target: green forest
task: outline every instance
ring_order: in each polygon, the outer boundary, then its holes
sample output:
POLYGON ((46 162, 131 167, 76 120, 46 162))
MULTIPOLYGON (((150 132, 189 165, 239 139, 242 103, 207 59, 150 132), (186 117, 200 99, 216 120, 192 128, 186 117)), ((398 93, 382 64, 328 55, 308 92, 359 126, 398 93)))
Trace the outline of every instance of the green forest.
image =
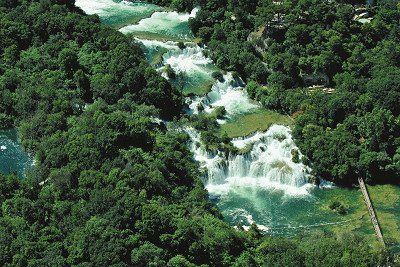
POLYGON ((364 9, 373 19, 371 23, 362 23, 354 19, 356 6, 365 1, 320 1, 316 0, 280 1, 265 0, 261 1, 199 1, 201 9, 195 18, 190 21, 190 25, 195 34, 210 48, 210 55, 220 68, 227 70, 237 71, 247 83, 247 90, 250 96, 259 101, 266 107, 295 117, 294 135, 300 148, 306 156, 305 161, 311 164, 315 173, 339 184, 348 185, 354 184, 360 175, 370 183, 400 183, 400 125, 399 121, 400 109, 400 83, 398 78, 400 74, 400 3, 395 0, 382 0, 364 9), (310 77, 317 81, 311 81, 310 87, 310 77))
MULTIPOLYGON (((0 128, 16 127, 24 148, 35 156, 35 164, 22 180, 15 175, 0 175, 0 266, 338 266, 393 266, 397 263, 389 251, 370 246, 362 237, 353 233, 334 234, 323 231, 308 232, 294 237, 266 236, 254 225, 247 231, 229 226, 215 206, 210 202, 195 161, 186 144, 189 136, 177 131, 170 131, 156 119, 174 120, 182 117, 185 104, 183 95, 148 64, 142 51, 132 38, 101 24, 98 15, 89 16, 75 6, 73 0, 0 0, 0 128)), ((175 0, 150 1, 184 12, 200 5, 200 12, 189 22, 192 30, 210 50, 210 55, 221 69, 235 71, 246 81, 248 94, 266 107, 295 117, 294 135, 298 144, 315 173, 339 184, 352 185, 360 175, 370 183, 399 183, 400 171, 400 6, 397 1, 380 1, 367 8, 374 17, 373 22, 364 24, 353 20, 353 7, 351 1, 319 1, 315 0, 281 1, 278 5, 272 1, 218 0, 205 1, 175 0), (317 87, 309 89, 303 78, 316 73, 328 78, 322 86, 336 90, 333 95, 317 87)))

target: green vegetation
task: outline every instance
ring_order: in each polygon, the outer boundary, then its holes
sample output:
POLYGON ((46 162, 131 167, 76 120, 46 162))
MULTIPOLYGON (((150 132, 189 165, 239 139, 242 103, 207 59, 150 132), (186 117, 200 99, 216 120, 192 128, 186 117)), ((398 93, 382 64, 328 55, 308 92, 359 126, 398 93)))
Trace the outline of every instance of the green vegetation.
MULTIPOLYGON (((187 136, 178 132, 166 131, 165 126, 155 122, 155 118, 173 119, 179 117, 183 106, 182 95, 148 65, 140 48, 127 37, 116 31, 101 25, 98 16, 87 16, 73 6, 74 1, 52 1, 48 0, 32 1, 17 0, 13 1, 0 1, 0 98, 0 125, 17 126, 23 145, 35 155, 36 163, 23 180, 11 175, 7 176, 0 174, 0 266, 375 266, 394 265, 391 254, 373 249, 355 235, 334 235, 327 233, 307 234, 292 239, 263 236, 254 225, 249 231, 236 230, 223 222, 220 213, 208 202, 208 196, 199 178, 198 168, 186 146, 187 136)), ((185 0, 171 1, 176 8, 188 7, 185 0)), ((170 4, 168 1, 153 1, 159 4, 170 4)), ((213 125, 198 123, 205 129, 213 125)))
POLYGON ((212 73, 212 78, 221 82, 223 82, 224 78, 223 79, 223 75, 220 71, 216 71, 212 73))
POLYGON ((214 83, 213 79, 208 82, 203 82, 201 85, 197 86, 187 86, 184 91, 183 94, 186 96, 194 96, 192 95, 199 96, 203 96, 209 93, 211 90, 214 83))
POLYGON ((179 49, 183 50, 184 49, 186 48, 186 44, 185 46, 184 42, 178 42, 178 45, 179 49))
POLYGON ((270 110, 261 109, 252 113, 240 116, 220 126, 220 133, 227 133, 230 138, 238 137, 247 136, 257 131, 266 131, 271 125, 276 124, 291 126, 294 123, 290 117, 270 110))
POLYGON ((276 110, 296 117, 293 131, 296 141, 302 152, 310 161, 315 174, 342 185, 354 185, 358 176, 365 178, 368 183, 386 183, 399 184, 400 170, 399 160, 400 128, 400 88, 399 82, 400 72, 400 38, 398 32, 398 23, 400 16, 400 3, 395 0, 374 1, 374 5, 364 10, 372 19, 370 23, 360 23, 355 18, 360 12, 359 5, 365 1, 323 1, 315 0, 293 1, 289 0, 275 1, 270 0, 254 1, 214 1, 194 1, 202 7, 197 16, 189 22, 193 31, 211 51, 210 55, 221 69, 234 70, 248 83, 247 90, 251 97, 259 101, 267 108, 276 110), (321 90, 309 89, 308 86, 318 86, 321 90))
POLYGON ((186 38, 170 36, 171 35, 166 36, 162 35, 163 34, 149 32, 139 31, 133 31, 128 34, 128 35, 136 37, 140 39, 153 40, 161 41, 166 42, 166 41, 183 42, 187 42, 191 41, 192 38, 186 38))
MULTIPOLYGON (((348 232, 362 234, 371 245, 378 249, 379 243, 376 237, 362 194, 357 189, 340 189, 340 194, 331 196, 328 194, 321 196, 322 201, 320 202, 321 210, 332 210, 339 213, 336 207, 343 206, 345 212, 340 216, 346 223, 343 225, 329 225, 325 228, 334 232, 339 236, 348 232)), ((400 211, 398 202, 400 194, 400 188, 392 185, 377 185, 373 186, 368 186, 368 190, 379 220, 384 236, 385 240, 388 245, 398 245, 400 242, 400 211)))
POLYGON ((376 186, 369 186, 368 189, 371 199, 373 202, 385 239, 388 244, 400 244, 400 188, 395 186, 389 185, 378 185, 376 186))
POLYGON ((176 88, 180 89, 183 95, 188 97, 199 96, 203 96, 209 93, 210 92, 215 81, 213 79, 205 77, 197 78, 193 78, 193 80, 184 73, 179 73, 176 79, 172 81, 176 88))
POLYGON ((339 214, 343 215, 347 213, 347 210, 344 204, 339 201, 335 200, 333 201, 329 204, 329 208, 334 211, 338 212, 339 214))
POLYGON ((163 63, 163 55, 169 50, 165 48, 160 47, 162 48, 158 48, 156 52, 152 55, 151 59, 150 64, 151 65, 155 67, 163 63))

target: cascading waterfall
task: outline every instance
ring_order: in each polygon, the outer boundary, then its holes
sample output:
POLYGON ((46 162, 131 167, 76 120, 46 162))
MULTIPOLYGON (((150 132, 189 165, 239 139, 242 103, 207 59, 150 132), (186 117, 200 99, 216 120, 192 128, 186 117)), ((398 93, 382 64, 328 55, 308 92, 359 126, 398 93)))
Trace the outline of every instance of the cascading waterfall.
MULTIPOLYGON (((192 141, 190 147, 195 156, 195 160, 199 162, 205 173, 205 184, 211 195, 218 195, 226 193, 233 188, 243 186, 263 188, 278 188, 292 194, 302 194, 306 192, 305 188, 307 183, 308 168, 301 163, 292 162, 292 150, 298 150, 291 136, 290 129, 284 126, 274 125, 266 132, 258 132, 250 137, 233 139, 232 143, 236 148, 241 149, 251 146, 248 152, 239 154, 207 151, 201 142, 200 133, 189 127, 185 128, 192 141)), ((239 79, 235 79, 231 73, 227 73, 221 81, 216 81, 208 94, 202 97, 188 98, 190 114, 199 114, 198 106, 202 105, 205 112, 211 113, 216 107, 224 106, 228 119, 238 115, 247 113, 261 107, 256 103, 251 101, 243 87, 244 83, 239 79)), ((163 65, 169 64, 177 74, 184 73, 189 76, 193 75, 212 74, 208 66, 213 62, 203 55, 203 49, 196 45, 190 43, 185 49, 180 49, 172 42, 167 42, 140 40, 148 49, 154 46, 168 48, 168 52, 163 55, 163 65)), ((162 73, 163 66, 157 69, 162 73)))
POLYGON ((186 48, 182 49, 178 49, 170 50, 163 55, 164 63, 170 65, 176 74, 184 73, 190 75, 197 74, 206 75, 211 78, 210 64, 212 64, 212 60, 204 56, 203 51, 199 46, 191 44, 187 44, 186 48))
POLYGON ((190 18, 194 17, 198 11, 196 7, 190 14, 186 13, 170 12, 155 12, 148 18, 142 19, 138 24, 125 26, 119 30, 125 34, 135 32, 145 32, 165 35, 170 37, 172 36, 182 38, 188 38, 193 37, 188 27, 187 22, 190 18))
MULTIPOLYGON (((246 228, 256 221, 260 229, 268 231, 272 225, 291 223, 293 219, 290 214, 307 212, 310 186, 307 182, 309 170, 307 166, 292 160, 292 151, 298 150, 295 154, 301 155, 292 139, 290 129, 284 126, 272 125, 267 132, 257 132, 251 136, 232 140, 232 144, 241 152, 208 151, 202 142, 200 133, 189 126, 182 128, 189 134, 191 141, 189 145, 204 174, 204 183, 211 196, 218 201, 218 205, 224 214, 232 223, 242 225, 246 228), (285 196, 302 195, 295 198, 285 196)), ((217 120, 221 124, 238 116, 249 113, 261 108, 259 104, 249 98, 245 89, 245 83, 231 73, 226 73, 221 81, 214 81, 211 74, 218 69, 213 64, 212 60, 204 55, 204 49, 191 42, 185 42, 185 49, 180 49, 174 40, 188 40, 193 37, 187 22, 189 18, 195 16, 197 9, 190 14, 182 14, 175 12, 155 12, 136 24, 123 27, 119 30, 124 33, 132 33, 138 37, 137 41, 142 43, 147 58, 164 77, 168 78, 164 70, 166 65, 170 66, 177 76, 182 76, 185 83, 181 90, 189 95, 197 93, 194 89, 204 86, 212 85, 211 89, 207 94, 207 88, 199 94, 204 96, 187 97, 188 114, 197 114, 201 112, 211 113, 218 107, 224 107, 226 111, 225 120, 217 120), (144 40, 143 38, 158 39, 156 40, 144 40)), ((112 0, 94 0, 92 5, 83 0, 78 1, 93 13, 99 13, 102 18, 112 17, 114 12, 122 5, 130 5, 126 3, 110 4, 109 8, 104 7, 105 3, 112 0), (99 12, 93 12, 95 8, 99 12)), ((171 79, 172 84, 177 79, 171 79)))
MULTIPOLYGON (((188 127, 184 129, 191 137, 190 147, 196 160, 200 163, 205 175, 205 185, 227 221, 234 225, 241 225, 246 229, 255 222, 261 230, 279 234, 294 234, 296 228, 324 224, 328 221, 337 221, 337 214, 321 209, 321 200, 344 196, 352 201, 358 201, 358 196, 347 190, 337 191, 340 189, 322 190, 312 189, 308 191, 307 177, 309 168, 300 163, 293 162, 291 151, 297 149, 293 142, 290 131, 287 127, 274 125, 266 132, 258 132, 249 137, 234 139, 231 143, 243 152, 238 154, 215 151, 207 151, 201 141, 199 133, 188 127)), ((102 0, 76 0, 76 4, 89 14, 98 14, 103 22, 116 28, 124 27, 120 32, 131 33, 137 37, 161 40, 188 40, 194 38, 186 21, 195 15, 196 9, 190 14, 182 14, 174 12, 159 12, 166 10, 161 7, 141 2, 102 0)), ((177 73, 185 73, 185 79, 196 87, 206 79, 197 79, 197 77, 210 77, 215 68, 209 59, 202 54, 202 49, 194 44, 188 44, 186 49, 180 50, 175 42, 168 42, 140 40, 152 52, 146 55, 151 63, 161 70, 166 63, 177 73)), ((188 98, 189 114, 199 114, 198 108, 201 104, 205 112, 211 113, 216 107, 223 106, 227 112, 227 120, 260 107, 248 98, 242 82, 238 78, 234 79, 228 72, 223 80, 214 83, 210 92, 203 97, 188 98)), ((7 157, 8 153, 12 151, 12 146, 1 142, 0 132, 0 162, 13 163, 18 156, 7 157)), ((162 123, 156 118, 151 119, 156 123, 162 123)), ((325 186, 333 185, 322 181, 325 186)), ((212 83, 213 78, 205 82, 212 83)), ((189 96, 195 90, 189 91, 189 96)), ((200 94, 206 94, 206 90, 200 94)))
POLYGON ((163 10, 163 8, 153 4, 140 2, 125 1, 101 0, 76 0, 75 5, 79 7, 88 14, 95 14, 99 15, 103 23, 107 24, 111 26, 115 26, 120 27, 142 19, 151 16, 154 12, 158 11, 163 10))
POLYGON ((225 107, 227 117, 231 118, 237 115, 248 113, 250 111, 259 108, 259 105, 251 101, 247 95, 247 92, 244 90, 242 82, 234 79, 231 73, 227 73, 229 74, 224 75, 222 81, 217 81, 213 86, 210 92, 206 96, 202 97, 198 97, 193 100, 189 105, 190 113, 195 114, 199 114, 199 106, 202 105, 205 112, 210 113, 217 107, 225 107))
POLYGON ((212 72, 216 70, 212 63, 211 59, 204 56, 202 48, 195 44, 189 42, 185 43, 185 47, 182 49, 178 47, 178 43, 169 41, 170 42, 165 42, 141 39, 135 39, 143 44, 146 56, 156 67, 158 72, 167 79, 170 79, 165 71, 165 66, 168 65, 172 68, 176 76, 171 82, 179 88, 183 90, 184 93, 195 93, 198 89, 206 84, 211 84, 214 80, 212 77, 212 72), (158 62, 161 56, 162 61, 158 62), (157 57, 157 60, 152 60, 157 57))
POLYGON ((190 127, 185 129, 191 139, 191 143, 190 147, 196 159, 205 170, 205 183, 208 190, 211 194, 219 195, 226 193, 233 188, 246 186, 250 187, 273 188, 283 189, 287 193, 303 194, 307 190, 298 190, 307 184, 308 167, 301 163, 295 163, 292 159, 292 150, 298 150, 291 136, 290 129, 284 126, 277 125, 273 125, 266 133, 258 133, 248 138, 233 139, 232 143, 236 148, 241 149, 251 146, 249 150, 243 154, 229 153, 228 155, 222 152, 208 152, 200 142, 200 134, 190 127))

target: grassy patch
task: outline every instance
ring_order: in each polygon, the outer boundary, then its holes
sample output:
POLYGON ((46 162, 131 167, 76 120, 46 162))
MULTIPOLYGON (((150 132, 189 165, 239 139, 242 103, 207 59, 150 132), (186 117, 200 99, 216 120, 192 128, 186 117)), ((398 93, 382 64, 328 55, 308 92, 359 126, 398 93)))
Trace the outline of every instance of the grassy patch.
POLYGON ((338 235, 342 235, 349 232, 359 233, 368 240, 368 242, 376 246, 380 245, 375 237, 373 228, 361 191, 354 189, 347 189, 342 188, 333 190, 340 190, 334 194, 327 194, 323 199, 320 208, 328 214, 337 221, 342 221, 346 223, 327 226, 327 230, 331 230, 338 235), (339 202, 347 208, 347 213, 342 216, 328 206, 335 201, 339 202))
MULTIPOLYGON (((343 224, 328 226, 327 229, 331 230, 337 234, 341 235, 347 232, 353 232, 361 234, 371 244, 378 249, 380 245, 376 237, 367 208, 365 204, 364 199, 360 190, 340 189, 334 189, 336 190, 340 190, 340 193, 332 195, 326 195, 321 202, 320 209, 328 214, 333 215, 333 211, 329 211, 329 204, 337 200, 348 208, 347 214, 341 216, 337 215, 341 220, 348 220, 347 224, 343 224)), ((380 185, 378 186, 368 186, 368 189, 379 220, 386 243, 390 246, 400 244, 400 187, 389 185, 380 185)))
POLYGON ((289 126, 293 123, 292 119, 288 116, 286 116, 270 110, 260 109, 253 113, 247 114, 239 117, 230 121, 225 124, 221 125, 220 130, 220 134, 227 133, 230 138, 240 137, 247 136, 257 131, 266 131, 271 125, 276 124, 285 125, 289 126))
POLYGON ((168 49, 160 47, 157 51, 157 52, 154 53, 151 58, 150 63, 152 66, 156 66, 163 63, 163 56, 167 51, 168 53, 168 49))
POLYGON ((400 244, 400 188, 392 185, 379 185, 375 186, 368 186, 369 193, 377 214, 378 219, 381 226, 382 230, 385 240, 388 244, 400 244))
POLYGON ((186 86, 183 90, 183 94, 186 96, 190 96, 194 95, 199 96, 203 96, 209 93, 214 83, 214 80, 210 80, 206 82, 203 82, 202 84, 190 86, 186 86))
POLYGON ((190 42, 194 40, 191 38, 176 37, 168 35, 164 35, 157 33, 148 32, 138 31, 134 31, 132 32, 131 32, 127 35, 133 36, 140 39, 153 40, 155 40, 165 42, 169 41, 180 42, 190 42))

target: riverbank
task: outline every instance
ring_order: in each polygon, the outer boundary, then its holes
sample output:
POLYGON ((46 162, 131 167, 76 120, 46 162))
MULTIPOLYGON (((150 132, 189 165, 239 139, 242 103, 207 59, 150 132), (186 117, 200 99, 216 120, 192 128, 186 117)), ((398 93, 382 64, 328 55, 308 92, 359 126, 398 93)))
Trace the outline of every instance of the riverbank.
MULTIPOLYGON (((332 189, 311 190, 307 196, 290 198, 283 192, 282 199, 272 197, 274 203, 292 203, 297 206, 302 200, 307 208, 296 215, 292 211, 298 212, 295 207, 287 209, 287 216, 291 218, 285 218, 299 226, 284 226, 292 230, 296 228, 303 229, 325 228, 340 234, 346 229, 355 233, 361 233, 366 236, 370 236, 372 243, 374 239, 371 233, 369 218, 365 216, 364 204, 358 191, 338 188, 332 189), (341 201, 347 208, 347 214, 339 214, 329 208, 329 204, 336 200, 341 201), (320 220, 318 224, 314 222, 320 220)), ((271 125, 276 123, 284 125, 291 126, 293 122, 291 118, 259 107, 254 111, 248 112, 243 108, 244 114, 240 116, 239 110, 247 105, 248 102, 238 102, 244 95, 238 94, 240 87, 236 89, 233 81, 229 77, 225 77, 225 82, 214 85, 215 92, 208 96, 198 93, 201 97, 197 101, 195 96, 191 109, 196 112, 199 105, 203 105, 204 112, 213 112, 216 107, 228 105, 228 112, 227 116, 232 115, 232 119, 221 124, 219 130, 220 135, 227 133, 229 137, 238 137, 247 136, 257 131, 267 131, 271 125), (228 98, 224 97, 228 93, 233 94, 228 98), (232 105, 231 101, 239 103, 239 105, 232 105)), ((179 51, 176 42, 188 40, 177 38, 177 34, 166 35, 161 29, 162 34, 137 31, 129 33, 140 39, 153 39, 148 41, 140 40, 150 63, 162 72, 163 65, 169 64, 174 71, 186 75, 186 79, 205 73, 211 74, 210 70, 201 70, 207 60, 201 56, 202 51, 179 51), (175 51, 166 56, 171 49, 175 51), (176 43, 169 43, 171 41, 176 43)), ((227 200, 225 195, 223 198, 217 197, 221 202, 216 202, 225 216, 228 222, 235 224, 236 219, 230 215, 233 206, 226 207, 227 200)), ((263 225, 263 218, 271 218, 271 210, 262 212, 258 216, 255 210, 252 218, 258 225, 263 225)), ((394 220, 385 220, 383 228, 390 232, 395 231, 398 223, 394 220)), ((265 194, 277 194, 270 190, 257 192, 267 198, 257 200, 256 195, 252 198, 251 203, 266 203, 265 199, 269 199, 265 194)), ((281 216, 283 211, 277 207, 272 210, 281 216)), ((149 21, 150 17, 145 24, 154 25, 155 21, 149 21)), ((171 26, 171 29, 178 29, 183 27, 171 26)), ((393 234, 393 238, 397 243, 397 236, 393 234)), ((254 108, 249 101, 249 109, 254 108)), ((196 93, 196 90, 190 90, 190 93, 196 93)), ((238 208, 243 209, 243 202, 238 208)), ((266 222, 267 227, 273 228, 266 222)), ((183 33, 178 30, 179 34, 183 33)))

